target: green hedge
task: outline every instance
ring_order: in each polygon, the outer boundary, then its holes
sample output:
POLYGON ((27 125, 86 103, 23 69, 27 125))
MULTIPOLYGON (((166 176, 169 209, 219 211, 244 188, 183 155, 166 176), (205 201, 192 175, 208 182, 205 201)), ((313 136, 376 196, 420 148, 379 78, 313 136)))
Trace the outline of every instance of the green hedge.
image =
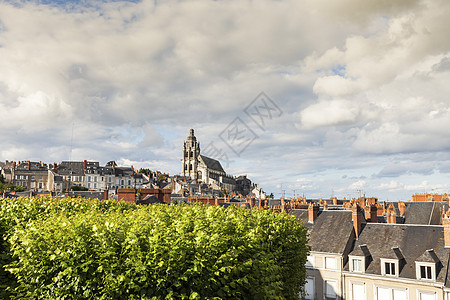
MULTIPOLYGON (((7 249, 12 256, 5 271, 13 278, 11 298, 40 299, 201 299, 297 299, 305 278, 305 264, 307 253, 306 229, 290 215, 260 210, 250 210, 232 207, 224 208, 205 205, 178 206, 154 205, 144 207, 130 206, 116 202, 93 201, 89 202, 72 200, 72 205, 58 201, 49 203, 43 213, 43 205, 30 210, 28 214, 18 213, 17 221, 6 209, 0 209, 0 227, 6 228, 7 249)), ((32 199, 21 199, 26 203, 34 203, 32 199)), ((2 204, 5 208, 11 205, 2 204)))

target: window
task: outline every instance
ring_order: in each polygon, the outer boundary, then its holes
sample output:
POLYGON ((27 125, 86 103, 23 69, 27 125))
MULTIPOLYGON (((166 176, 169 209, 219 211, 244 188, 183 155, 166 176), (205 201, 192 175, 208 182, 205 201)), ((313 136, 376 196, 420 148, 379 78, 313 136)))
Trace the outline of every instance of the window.
POLYGON ((350 288, 350 299, 353 300, 364 300, 366 299, 365 290, 365 284, 363 283, 356 283, 352 282, 350 288))
POLYGON ((435 292, 427 291, 418 291, 418 300, 436 300, 436 294, 435 292))
POLYGON ((351 261, 351 271, 356 272, 363 272, 363 259, 359 258, 353 258, 349 261, 351 261))
POLYGON ((40 175, 39 180, 43 180, 43 176, 41 176, 40 175))
POLYGON ((421 279, 432 279, 431 268, 431 266, 420 266, 420 269, 421 279))
POLYGON ((35 176, 31 176, 31 180, 35 180, 35 176))
POLYGON ((308 257, 307 255, 307 260, 305 266, 308 267, 314 267, 314 263, 315 261, 314 256, 310 255, 308 257))
POLYGON ((434 263, 420 263, 416 262, 416 277, 417 279, 426 280, 435 280, 435 276, 436 266, 434 263))
POLYGON ((94 183, 94 188, 97 188, 97 183, 94 183))
POLYGON ((324 288, 325 296, 328 298, 335 299, 337 296, 337 281, 333 280, 325 280, 324 283, 324 288))
POLYGON ((337 267, 336 258, 334 257, 325 257, 325 268, 328 269, 337 269, 337 267))
POLYGON ((120 183, 122 185, 124 185, 124 180, 121 180, 120 183))
POLYGON ((315 291, 315 286, 314 277, 307 277, 305 287, 305 292, 306 294, 304 299, 312 300, 314 299, 315 291))
POLYGON ((39 189, 42 189, 43 187, 43 183, 41 182, 39 182, 39 189))
POLYGON ((375 291, 376 293, 376 300, 406 300, 408 299, 407 294, 407 289, 397 288, 387 287, 383 287, 377 286, 375 291))
POLYGON ((97 182, 97 177, 94 177, 94 182, 97 182))
POLYGON ((88 176, 88 180, 86 181, 90 182, 91 180, 91 176, 88 176))
POLYGON ((91 186, 90 182, 89 184, 88 182, 88 188, 92 187, 91 186))
POLYGON ((392 259, 381 259, 381 271, 382 275, 396 276, 400 275, 399 274, 398 260, 392 259))
POLYGON ((27 186, 27 182, 24 181, 22 184, 22 185, 25 189, 27 186))
POLYGON ((395 268, 395 263, 387 262, 385 262, 385 274, 388 275, 396 275, 395 268))
POLYGON ((35 188, 35 182, 31 182, 30 187, 30 188, 34 189, 32 188, 35 188))

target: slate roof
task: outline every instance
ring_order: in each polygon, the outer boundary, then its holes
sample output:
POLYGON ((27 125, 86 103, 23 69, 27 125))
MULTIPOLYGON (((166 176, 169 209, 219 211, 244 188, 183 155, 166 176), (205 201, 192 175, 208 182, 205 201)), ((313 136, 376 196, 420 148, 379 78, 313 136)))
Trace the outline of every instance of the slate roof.
MULTIPOLYGON (((366 274, 372 274, 381 275, 381 270, 380 259, 385 258, 401 258, 399 266, 400 270, 399 277, 416 279, 415 261, 419 259, 430 259, 425 256, 433 254, 423 254, 427 249, 433 249, 436 256, 439 259, 437 277, 436 281, 444 283, 446 278, 447 269, 450 250, 444 247, 444 230, 442 226, 429 226, 415 225, 367 223, 363 227, 358 240, 355 241, 349 255, 360 255, 360 245, 366 245, 370 255, 371 259, 366 267, 366 274)), ((347 262, 344 269, 348 271, 349 267, 347 262)))
MULTIPOLYGON (((84 162, 78 161, 74 161, 70 162, 70 173, 77 176, 84 175, 84 170, 83 165, 84 167, 84 162)), ((58 167, 57 173, 61 175, 69 175, 69 161, 63 161, 58 167)))
POLYGON ((433 249, 427 249, 422 255, 416 259, 416 261, 421 262, 439 263, 439 259, 435 253, 433 249))
POLYGON ((200 155, 200 157, 203 162, 209 169, 214 170, 218 172, 225 173, 225 172, 221 165, 219 161, 208 157, 203 155, 200 155))
POLYGON ((448 205, 444 202, 437 202, 434 201, 430 202, 406 202, 406 209, 404 214, 405 220, 404 224, 410 224, 433 225, 442 225, 442 219, 441 217, 444 210, 448 209, 448 205))
POLYGON ((308 244, 311 246, 311 251, 328 253, 343 254, 351 238, 353 238, 353 230, 352 213, 351 211, 343 210, 329 211, 331 210, 320 211, 314 223, 308 223, 308 211, 304 209, 294 209, 289 212, 293 215, 307 227, 310 235, 308 244))
POLYGON ((157 203, 163 203, 154 195, 146 195, 141 201, 140 199, 136 201, 136 204, 145 205, 147 205, 157 203))
POLYGON ((103 200, 104 194, 103 192, 87 191, 71 191, 68 193, 70 197, 74 198, 76 197, 80 197, 88 199, 96 199, 103 200))

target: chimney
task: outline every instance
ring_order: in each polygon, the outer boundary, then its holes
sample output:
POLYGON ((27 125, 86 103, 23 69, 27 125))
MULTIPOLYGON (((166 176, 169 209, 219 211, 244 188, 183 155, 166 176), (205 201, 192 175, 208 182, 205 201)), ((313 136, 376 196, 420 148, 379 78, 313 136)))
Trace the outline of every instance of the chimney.
POLYGON ((308 205, 308 222, 313 224, 318 215, 319 209, 319 205, 313 203, 310 203, 309 207, 308 205))
POLYGON ((377 223, 377 215, 378 209, 376 205, 377 204, 373 204, 371 205, 370 206, 370 222, 373 223, 377 223))
POLYGON ((31 170, 31 162, 29 161, 27 161, 28 165, 28 170, 31 170))
POLYGON ((83 169, 86 170, 87 168, 87 160, 84 160, 83 163, 83 169))
POLYGON ((377 206, 374 204, 370 204, 372 205, 366 205, 364 209, 365 217, 366 221, 369 222, 373 223, 377 223, 377 206))
POLYGON ((335 197, 331 198, 333 199, 333 205, 337 205, 337 198, 335 197))
POLYGON ((446 211, 445 210, 442 216, 442 224, 444 228, 444 246, 446 247, 450 247, 450 209, 446 211))
POLYGON ((396 224, 396 215, 395 210, 392 204, 390 204, 387 210, 386 215, 387 223, 392 224, 396 224))
POLYGON ((355 235, 356 239, 358 239, 361 231, 361 216, 359 207, 356 202, 354 204, 352 207, 352 218, 355 235))
POLYGON ((328 210, 328 203, 326 202, 324 202, 323 206, 323 210, 328 210))
POLYGON ((12 164, 13 169, 17 168, 16 167, 16 163, 14 160, 12 164))
POLYGON ((108 189, 105 189, 103 195, 103 200, 108 200, 108 189))
POLYGON ((404 216, 404 214, 406 210, 406 205, 403 201, 399 201, 398 203, 399 213, 400 211, 400 216, 404 216))
POLYGON ((364 208, 364 215, 367 222, 371 222, 370 207, 371 206, 366 205, 364 208))

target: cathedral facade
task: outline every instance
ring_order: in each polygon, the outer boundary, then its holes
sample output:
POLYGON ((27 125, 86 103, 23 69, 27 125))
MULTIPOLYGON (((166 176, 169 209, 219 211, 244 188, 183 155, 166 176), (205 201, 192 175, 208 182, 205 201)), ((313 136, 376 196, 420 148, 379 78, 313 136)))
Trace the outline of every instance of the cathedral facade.
POLYGON ((190 179, 200 184, 205 184, 215 189, 225 189, 230 192, 236 190, 236 181, 230 176, 226 174, 219 161, 200 154, 200 144, 194 134, 194 129, 190 129, 189 135, 183 145, 182 174, 186 179, 190 179))

